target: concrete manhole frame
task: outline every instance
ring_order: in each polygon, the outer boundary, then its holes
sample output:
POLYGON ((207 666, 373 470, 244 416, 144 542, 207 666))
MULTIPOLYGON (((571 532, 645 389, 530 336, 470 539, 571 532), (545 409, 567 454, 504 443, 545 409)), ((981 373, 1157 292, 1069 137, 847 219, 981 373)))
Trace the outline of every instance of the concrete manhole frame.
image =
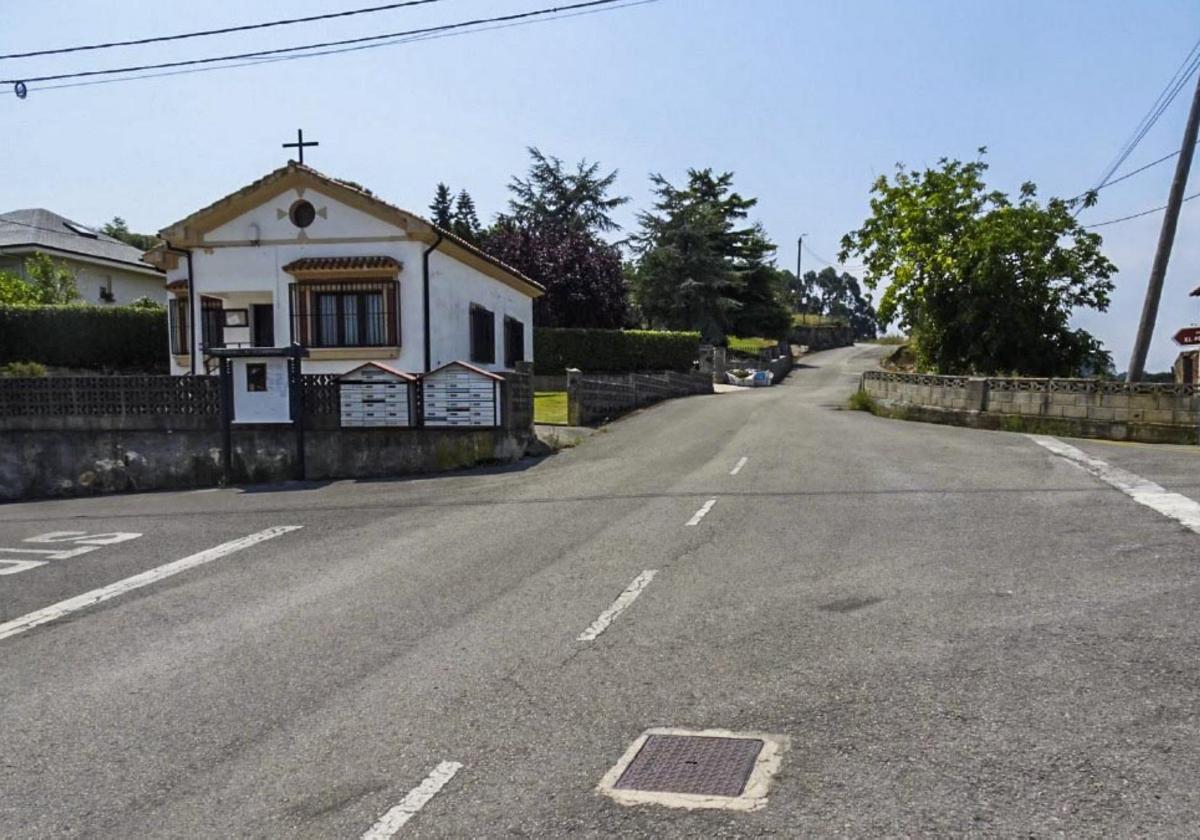
POLYGON ((595 790, 622 805, 641 805, 652 804, 689 810, 702 809, 718 809, 738 811, 753 811, 763 808, 767 803, 767 793, 773 778, 781 766, 782 756, 790 744, 787 736, 755 732, 738 732, 722 729, 709 729, 695 730, 671 727, 654 727, 646 730, 634 740, 618 762, 605 774, 595 790), (648 738, 655 735, 687 736, 755 740, 763 744, 741 794, 733 797, 617 788, 616 784, 641 751, 648 738))

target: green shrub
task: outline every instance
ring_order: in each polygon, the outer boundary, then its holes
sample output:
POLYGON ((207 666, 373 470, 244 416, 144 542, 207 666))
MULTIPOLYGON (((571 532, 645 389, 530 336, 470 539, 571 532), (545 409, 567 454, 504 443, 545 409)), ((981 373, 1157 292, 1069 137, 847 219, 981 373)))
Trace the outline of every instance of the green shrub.
POLYGON ((874 399, 864 390, 857 390, 849 399, 848 407, 852 410, 874 412, 876 408, 874 399))
POLYGON ((49 306, 10 307, 0 306, 0 364, 28 360, 51 366, 103 370, 138 370, 150 372, 166 372, 168 337, 166 313, 161 309, 134 308, 129 306, 105 307, 82 305, 53 305, 49 306))
POLYGON ((698 355, 700 336, 699 332, 683 332, 565 328, 537 328, 534 332, 535 373, 541 375, 561 375, 566 368, 577 368, 586 372, 619 373, 658 370, 690 371, 698 355))
POLYGON ((34 378, 46 376, 47 372, 46 366, 37 362, 27 361, 15 361, 0 366, 0 377, 23 378, 34 378))

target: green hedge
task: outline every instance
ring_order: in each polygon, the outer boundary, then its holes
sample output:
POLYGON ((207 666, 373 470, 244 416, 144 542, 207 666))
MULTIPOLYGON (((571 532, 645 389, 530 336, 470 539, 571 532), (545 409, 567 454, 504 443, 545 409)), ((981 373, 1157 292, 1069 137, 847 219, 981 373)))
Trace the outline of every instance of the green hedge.
POLYGON ((699 332, 683 332, 557 328, 536 328, 534 332, 535 373, 541 375, 558 375, 570 366, 586 372, 620 373, 656 370, 690 371, 698 355, 700 336, 699 332))
POLYGON ((167 315, 165 310, 126 306, 55 305, 51 306, 19 307, 0 306, 0 364, 16 361, 32 361, 51 366, 103 370, 166 372, 168 347, 167 315))

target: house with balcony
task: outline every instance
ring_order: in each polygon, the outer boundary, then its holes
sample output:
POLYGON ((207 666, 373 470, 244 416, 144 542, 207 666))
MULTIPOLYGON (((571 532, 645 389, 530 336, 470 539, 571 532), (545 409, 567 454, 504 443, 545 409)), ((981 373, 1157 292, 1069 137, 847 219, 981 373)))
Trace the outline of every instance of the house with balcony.
POLYGON ((302 372, 342 374, 371 360, 402 371, 428 372, 452 361, 465 361, 489 371, 509 370, 519 361, 532 360, 532 301, 545 292, 540 285, 476 247, 414 214, 383 201, 359 186, 333 178, 294 161, 160 231, 163 244, 144 255, 144 261, 164 271, 169 318, 171 372, 178 374, 203 374, 215 369, 211 349, 235 347, 285 348, 297 344, 306 349, 302 372))

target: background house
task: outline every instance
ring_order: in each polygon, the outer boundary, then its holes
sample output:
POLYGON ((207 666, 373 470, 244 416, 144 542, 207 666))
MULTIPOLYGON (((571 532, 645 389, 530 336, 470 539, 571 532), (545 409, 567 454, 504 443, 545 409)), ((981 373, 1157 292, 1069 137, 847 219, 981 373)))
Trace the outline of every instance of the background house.
POLYGON ((0 214, 0 270, 24 276, 24 260, 35 253, 43 253, 74 270, 80 301, 91 304, 127 304, 145 296, 160 301, 164 275, 141 260, 141 252, 134 247, 46 209, 35 208, 18 210, 0 214))
POLYGON ((213 361, 204 350, 219 347, 288 347, 293 341, 309 349, 302 366, 305 373, 344 373, 370 360, 411 372, 425 372, 459 359, 490 371, 509 370, 519 361, 532 360, 532 300, 544 293, 541 286, 470 244, 414 214, 387 203, 358 186, 331 178, 294 161, 159 232, 164 244, 146 254, 144 259, 166 270, 173 374, 206 373, 213 361))

